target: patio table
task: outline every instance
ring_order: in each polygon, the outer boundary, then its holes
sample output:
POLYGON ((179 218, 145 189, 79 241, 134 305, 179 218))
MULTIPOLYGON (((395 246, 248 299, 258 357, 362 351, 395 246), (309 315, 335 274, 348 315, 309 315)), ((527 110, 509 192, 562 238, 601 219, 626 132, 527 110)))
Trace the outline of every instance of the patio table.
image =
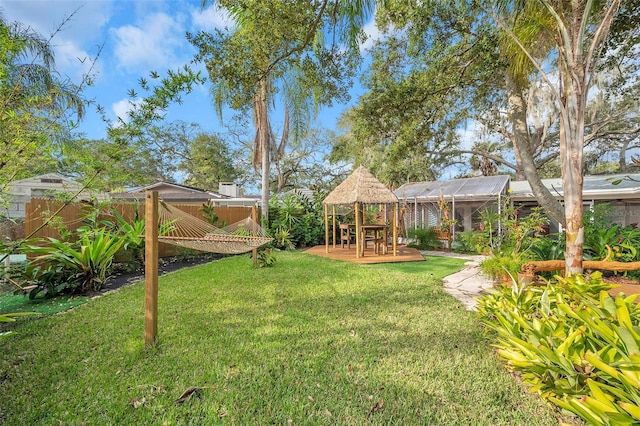
POLYGON ((361 241, 363 242, 361 246, 361 255, 364 256, 364 251, 367 241, 374 241, 374 252, 378 255, 378 248, 381 244, 383 249, 383 254, 387 253, 388 230, 388 226, 383 224, 369 224, 367 225, 361 225, 361 241), (367 234, 371 235, 367 238, 367 234))

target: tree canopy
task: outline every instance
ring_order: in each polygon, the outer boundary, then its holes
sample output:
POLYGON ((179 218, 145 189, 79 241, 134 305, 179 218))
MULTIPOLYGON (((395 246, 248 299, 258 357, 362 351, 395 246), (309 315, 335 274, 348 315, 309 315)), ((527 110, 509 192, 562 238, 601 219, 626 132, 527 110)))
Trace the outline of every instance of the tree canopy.
POLYGON ((84 113, 85 102, 82 96, 82 86, 72 84, 68 79, 60 78, 56 71, 51 41, 19 22, 8 22, 0 14, 0 150, 3 154, 0 160, 0 202, 6 185, 9 181, 26 177, 31 174, 45 171, 55 165, 55 160, 51 153, 64 139, 84 113))

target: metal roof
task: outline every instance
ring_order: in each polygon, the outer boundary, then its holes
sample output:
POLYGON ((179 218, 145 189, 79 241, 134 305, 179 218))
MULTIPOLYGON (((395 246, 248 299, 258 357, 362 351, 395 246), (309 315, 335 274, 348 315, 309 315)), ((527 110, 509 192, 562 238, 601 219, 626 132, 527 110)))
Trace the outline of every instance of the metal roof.
MULTIPOLYGON (((618 174, 612 175, 585 176, 583 183, 583 197, 585 200, 592 199, 613 199, 636 198, 640 197, 640 174, 618 174)), ((528 181, 513 181, 510 186, 511 192, 511 197, 514 201, 531 199, 535 199, 528 181)), ((564 195, 562 181, 559 177, 552 179, 543 179, 542 182, 556 198, 562 199, 564 195)))
POLYGON ((457 179, 444 181, 422 182, 407 183, 397 188, 394 192, 399 199, 423 201, 437 201, 441 196, 448 200, 455 198, 455 200, 483 200, 496 198, 498 194, 505 193, 511 178, 507 175, 497 175, 499 176, 480 177, 457 179))

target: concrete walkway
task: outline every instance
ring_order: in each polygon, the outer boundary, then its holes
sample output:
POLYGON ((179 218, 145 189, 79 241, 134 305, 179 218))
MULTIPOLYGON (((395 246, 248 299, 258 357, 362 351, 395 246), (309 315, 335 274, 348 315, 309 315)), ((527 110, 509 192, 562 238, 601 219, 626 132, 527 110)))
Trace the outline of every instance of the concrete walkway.
POLYGON ((475 299, 494 286, 494 282, 480 272, 479 263, 486 258, 486 256, 476 255, 465 255, 452 252, 432 251, 421 251, 422 254, 430 256, 454 257, 469 260, 465 264, 464 269, 443 279, 443 286, 445 291, 455 297, 463 303, 468 310, 474 310, 477 303, 475 299))

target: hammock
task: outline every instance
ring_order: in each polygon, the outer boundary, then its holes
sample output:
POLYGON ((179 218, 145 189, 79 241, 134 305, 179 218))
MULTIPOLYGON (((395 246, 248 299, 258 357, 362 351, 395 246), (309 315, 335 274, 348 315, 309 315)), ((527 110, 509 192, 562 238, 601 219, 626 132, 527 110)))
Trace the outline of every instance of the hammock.
POLYGON ((237 254, 248 252, 274 240, 254 221, 250 217, 223 228, 218 228, 207 222, 191 215, 160 200, 159 205, 159 220, 160 230, 159 241, 192 249, 216 253, 237 254))

